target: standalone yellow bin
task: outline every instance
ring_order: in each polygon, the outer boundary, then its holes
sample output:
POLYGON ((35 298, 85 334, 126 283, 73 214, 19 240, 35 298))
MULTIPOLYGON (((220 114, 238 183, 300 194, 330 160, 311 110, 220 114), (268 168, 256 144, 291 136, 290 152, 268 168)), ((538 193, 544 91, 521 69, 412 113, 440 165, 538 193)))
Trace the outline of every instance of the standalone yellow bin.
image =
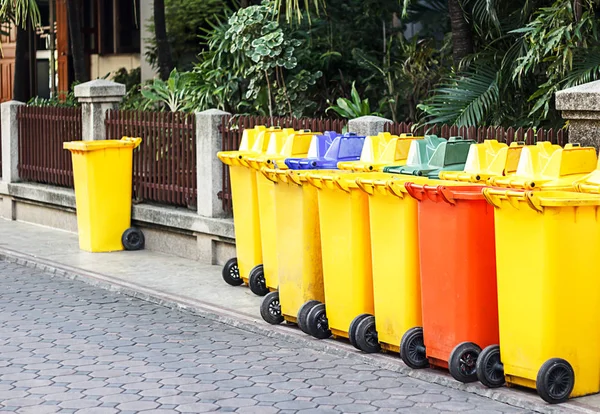
POLYGON ((314 172, 307 175, 307 181, 318 189, 318 199, 325 300, 326 307, 313 307, 307 316, 307 327, 310 332, 322 332, 324 337, 329 330, 334 336, 348 338, 351 323, 356 316, 364 314, 373 314, 373 289, 371 271, 371 256, 368 201, 367 195, 356 184, 356 174, 339 172, 323 173, 314 172))
POLYGON ((243 160, 243 156, 262 154, 267 151, 269 140, 266 127, 261 126, 250 129, 245 129, 243 133, 241 143, 238 151, 219 152, 217 155, 222 162, 229 166, 235 233, 236 231, 236 249, 237 257, 228 260, 222 271, 222 275, 225 282, 233 286, 237 286, 248 282, 248 277, 251 269, 262 263, 262 248, 260 232, 259 212, 257 191, 256 175, 243 160))
POLYGON ((485 140, 483 143, 471 144, 465 165, 464 171, 444 171, 440 172, 440 178, 444 180, 451 180, 464 182, 483 183, 487 182, 492 177, 511 176, 516 173, 521 153, 524 143, 520 142, 513 142, 508 146, 495 140, 485 140))
POLYGON ((260 296, 264 296, 268 293, 277 289, 279 285, 277 270, 277 259, 276 248, 278 243, 275 216, 275 185, 268 175, 263 174, 261 170, 275 165, 279 168, 286 169, 283 159, 295 157, 305 157, 309 150, 311 142, 314 136, 321 133, 307 130, 294 131, 293 129, 279 129, 270 133, 269 145, 266 153, 259 155, 241 155, 241 161, 249 166, 256 177, 256 182, 258 206, 260 229, 260 241, 262 245, 262 261, 249 271, 248 283, 252 292, 260 296))
POLYGON ((133 149, 140 145, 142 138, 130 138, 126 137, 120 140, 84 141, 64 142, 64 149, 71 150, 72 156, 76 200, 79 243, 81 249, 90 252, 106 252, 124 250, 138 250, 144 247, 144 237, 139 229, 131 228, 132 170, 133 149))
POLYGON ((574 192, 550 191, 523 192, 487 188, 482 191, 488 202, 495 207, 495 213, 500 344, 486 347, 477 358, 477 377, 487 386, 501 386, 504 382, 536 389, 539 395, 548 403, 560 403, 570 398, 600 392, 600 281, 594 260, 600 250, 600 196, 574 192))
POLYGON ((573 190, 573 184, 587 175, 595 169, 598 160, 595 148, 591 147, 581 147, 575 144, 567 144, 564 148, 547 142, 539 142, 534 146, 527 146, 522 149, 517 169, 514 175, 503 177, 490 177, 489 182, 491 186, 531 190, 537 189, 552 190, 573 190))
MULTIPOLYGON (((272 324, 278 324, 285 321, 297 324, 303 332, 310 334, 304 321, 312 307, 324 303, 323 272, 321 257, 321 243, 318 208, 317 189, 307 183, 307 174, 315 172, 310 170, 291 170, 263 169, 264 174, 276 181, 275 188, 276 227, 278 243, 276 247, 277 255, 277 270, 279 282, 279 290, 268 294, 261 305, 261 315, 264 320, 272 324)), ((330 336, 328 331, 317 331, 314 335, 324 337, 330 336)))

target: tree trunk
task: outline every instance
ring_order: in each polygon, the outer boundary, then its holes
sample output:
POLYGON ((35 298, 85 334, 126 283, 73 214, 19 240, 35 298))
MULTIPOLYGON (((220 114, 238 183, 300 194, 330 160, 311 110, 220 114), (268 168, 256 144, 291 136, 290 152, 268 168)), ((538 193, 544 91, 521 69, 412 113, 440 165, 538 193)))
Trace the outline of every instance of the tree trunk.
POLYGON ((574 12, 575 21, 578 22, 581 18, 583 12, 582 7, 582 1, 580 0, 574 0, 573 6, 574 12))
POLYGON ((168 79, 171 72, 174 66, 166 31, 165 9, 164 0, 154 0, 154 18, 155 34, 157 49, 157 57, 159 69, 159 74, 161 79, 164 80, 168 79))
MULTIPOLYGON (((13 99, 22 102, 27 102, 32 97, 32 93, 30 89, 30 81, 29 77, 30 73, 29 60, 29 33, 27 29, 19 26, 17 28, 15 60, 13 92, 13 99)), ((26 26, 29 27, 29 22, 26 26)))
POLYGON ((70 35, 70 45, 73 63, 75 82, 85 82, 89 80, 89 76, 86 69, 85 60, 83 39, 80 16, 81 16, 81 7, 80 0, 67 0, 68 24, 70 35))
POLYGON ((455 66, 457 66, 462 58, 474 52, 472 30, 464 15, 464 12, 458 0, 448 0, 449 13, 451 21, 451 26, 453 45, 453 58, 455 66))

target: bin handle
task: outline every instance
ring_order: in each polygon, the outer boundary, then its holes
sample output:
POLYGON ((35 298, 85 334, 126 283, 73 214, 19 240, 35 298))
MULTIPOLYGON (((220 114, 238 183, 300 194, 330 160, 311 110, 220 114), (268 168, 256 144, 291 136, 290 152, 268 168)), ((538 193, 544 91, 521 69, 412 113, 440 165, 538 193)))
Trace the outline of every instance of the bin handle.
POLYGON ((592 184, 582 182, 580 183, 574 183, 574 186, 578 192, 579 192, 600 193, 600 185, 592 184))
POLYGON ((530 208, 540 213, 544 213, 544 208, 539 201, 535 196, 535 192, 533 191, 527 191, 525 194, 526 201, 530 208))
POLYGON ((307 182, 313 186, 318 189, 322 189, 323 187, 323 183, 321 178, 313 177, 309 175, 306 175, 306 178, 307 182))
POLYGON ((238 158, 240 165, 250 168, 250 166, 247 160, 241 155, 239 155, 238 158))
POLYGON ((421 189, 417 189, 417 187, 414 183, 410 182, 405 182, 405 187, 409 195, 411 195, 411 196, 419 201, 423 201, 424 192, 422 188, 421 189))
POLYGON ((262 167, 259 171, 263 174, 263 176, 267 178, 268 180, 273 182, 276 183, 278 182, 277 176, 275 173, 269 172, 267 168, 266 167, 262 167))
POLYGON ((485 200, 496 209, 500 208, 500 205, 495 202, 492 196, 493 195, 500 195, 498 194, 492 194, 493 190, 489 188, 484 188, 482 192, 482 194, 485 200))
POLYGON ((287 170, 285 173, 285 181, 284 180, 282 175, 280 175, 280 179, 282 179, 282 181, 286 182, 290 181, 294 183, 299 186, 302 186, 302 183, 299 177, 294 172, 294 170, 287 170))
POLYGON ((341 177, 336 177, 333 179, 333 183, 341 190, 348 193, 350 192, 350 188, 344 183, 343 184, 340 178, 341 177))
POLYGON ((488 188, 484 188, 482 193, 487 202, 495 208, 500 208, 500 205, 495 201, 493 196, 495 196, 499 199, 506 199, 514 208, 518 208, 517 200, 524 200, 530 208, 538 212, 543 213, 544 208, 536 197, 536 191, 529 191, 523 192, 507 190, 497 190, 488 188))
POLYGON ((453 197, 453 195, 449 189, 445 186, 439 185, 441 186, 437 186, 436 190, 445 202, 446 202, 451 205, 456 205, 456 201, 453 197))
POLYGON ((374 193, 374 189, 365 184, 360 178, 357 178, 356 181, 357 186, 364 192, 369 195, 373 195, 374 193))
POLYGON ((399 198, 402 199, 405 197, 403 192, 398 189, 395 184, 395 180, 387 180, 385 184, 386 188, 390 193, 399 198))
POLYGON ((142 138, 138 137, 131 137, 125 136, 120 140, 127 142, 129 142, 133 144, 133 149, 137 148, 141 143, 142 142, 142 138))

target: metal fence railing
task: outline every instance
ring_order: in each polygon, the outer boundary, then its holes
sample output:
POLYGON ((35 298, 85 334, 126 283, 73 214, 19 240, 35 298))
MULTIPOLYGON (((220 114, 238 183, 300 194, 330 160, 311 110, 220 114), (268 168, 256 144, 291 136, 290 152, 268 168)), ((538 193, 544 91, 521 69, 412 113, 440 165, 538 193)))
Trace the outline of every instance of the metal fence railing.
POLYGON ((65 187, 73 187, 72 161, 70 152, 63 149, 63 142, 81 140, 82 122, 81 108, 66 108, 44 107, 20 106, 17 112, 17 118, 19 129, 19 137, 18 141, 19 153, 18 171, 21 180, 65 187))
POLYGON ((472 139, 478 142, 482 142, 487 139, 495 139, 501 142, 505 142, 509 144, 514 141, 523 141, 530 145, 538 141, 551 141, 552 143, 564 146, 568 141, 567 131, 564 129, 555 130, 542 128, 535 130, 531 128, 526 129, 522 128, 486 127, 465 126, 461 127, 445 125, 435 125, 421 126, 412 131, 415 126, 411 123, 389 123, 384 126, 386 131, 398 135, 404 133, 414 133, 415 135, 434 134, 444 138, 448 138, 452 136, 461 136, 466 139, 472 139))
POLYGON ((119 139, 124 136, 141 137, 143 142, 134 153, 133 168, 133 195, 136 202, 147 201, 184 207, 197 208, 196 143, 195 115, 188 113, 108 110, 105 123, 106 127, 107 139, 119 139))

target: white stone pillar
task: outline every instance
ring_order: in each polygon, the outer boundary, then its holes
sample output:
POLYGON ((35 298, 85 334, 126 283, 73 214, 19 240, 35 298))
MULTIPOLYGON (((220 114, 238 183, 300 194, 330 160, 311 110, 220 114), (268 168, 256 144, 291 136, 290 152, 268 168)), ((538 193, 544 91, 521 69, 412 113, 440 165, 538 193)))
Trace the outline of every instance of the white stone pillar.
POLYGON ((196 138, 198 202, 198 214, 205 217, 218 218, 226 217, 226 213, 223 211, 222 202, 218 197, 218 192, 222 190, 223 182, 223 165, 217 157, 216 153, 222 150, 222 134, 218 127, 221 125, 223 115, 231 115, 227 112, 215 109, 211 109, 196 114, 196 138))
POLYGON ((374 116, 365 116, 353 119, 348 122, 348 131, 353 132, 361 136, 375 136, 384 131, 384 126, 388 123, 392 123, 393 121, 385 118, 374 116))
POLYGON ((563 90, 556 93, 556 109, 562 112, 562 117, 569 122, 569 130, 568 134, 569 142, 581 144, 583 146, 593 146, 598 150, 600 147, 600 81, 596 81, 563 90))
POLYGON ((1 129, 2 137, 1 141, 2 151, 2 172, 1 177, 3 182, 8 183, 13 183, 19 180, 18 166, 19 154, 18 136, 19 132, 17 117, 17 111, 19 107, 26 104, 18 101, 9 101, 0 104, 1 118, 1 129))
POLYGON ((126 93, 126 89, 125 85, 102 79, 98 79, 75 86, 74 93, 82 107, 82 135, 81 139, 85 141, 92 140, 102 140, 106 139, 105 121, 106 115, 106 111, 110 109, 118 109, 119 105, 126 93))

